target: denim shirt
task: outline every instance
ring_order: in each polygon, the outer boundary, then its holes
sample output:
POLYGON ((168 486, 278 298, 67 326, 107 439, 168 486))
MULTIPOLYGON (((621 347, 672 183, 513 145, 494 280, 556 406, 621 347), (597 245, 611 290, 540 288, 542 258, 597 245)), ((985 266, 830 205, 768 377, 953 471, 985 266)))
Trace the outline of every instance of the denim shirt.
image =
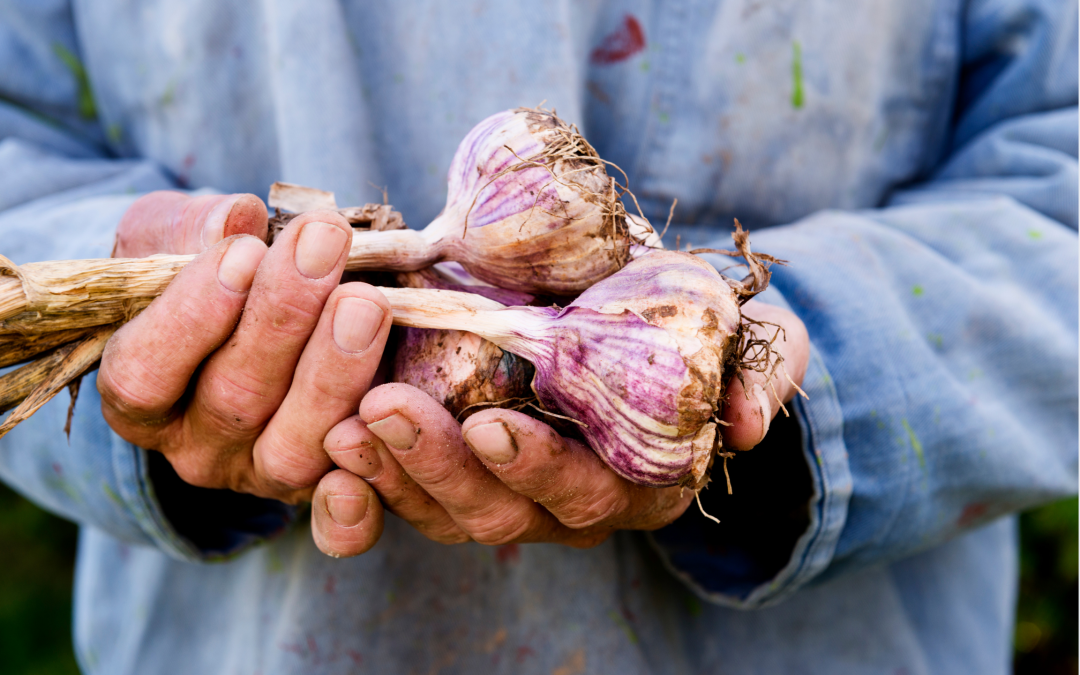
POLYGON ((1018 564, 1014 512, 1077 491, 1077 338, 1077 4, 1052 0, 735 0, 487 2, 317 0, 151 1, 7 0, 0 7, 0 252, 15 261, 109 256, 116 223, 138 194, 160 189, 264 193, 275 179, 332 189, 343 206, 379 200, 382 185, 413 228, 436 216, 445 198, 445 173, 457 143, 478 120, 501 109, 547 102, 625 172, 647 216, 660 223, 678 198, 666 245, 726 247, 734 216, 750 228, 755 248, 786 260, 763 299, 799 314, 813 343, 801 399, 763 447, 730 462, 736 496, 706 493, 723 521, 718 527, 693 511, 653 535, 623 532, 590 551, 551 545, 442 547, 390 516, 380 543, 361 557, 336 561, 316 551, 303 513, 277 503, 180 484, 160 457, 122 441, 104 424, 92 374, 83 384, 68 442, 64 394, 0 442, 0 477, 47 509, 81 523, 74 627, 77 656, 86 673, 626 673, 1008 673, 1018 564))

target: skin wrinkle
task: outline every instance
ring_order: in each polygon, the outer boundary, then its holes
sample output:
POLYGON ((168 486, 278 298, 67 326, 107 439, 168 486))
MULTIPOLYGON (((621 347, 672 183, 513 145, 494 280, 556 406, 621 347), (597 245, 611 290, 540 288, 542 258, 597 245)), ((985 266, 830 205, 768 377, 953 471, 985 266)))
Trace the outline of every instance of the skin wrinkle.
POLYGON ((133 389, 127 383, 140 384, 138 377, 117 377, 110 371, 103 376, 99 375, 98 386, 103 403, 112 414, 123 420, 142 426, 150 426, 168 420, 172 406, 166 406, 160 402, 164 397, 159 395, 154 397, 140 396, 139 387, 133 389))
MULTIPOLYGON (((210 422, 220 433, 230 435, 246 435, 256 433, 264 427, 266 420, 255 416, 248 411, 256 408, 255 402, 271 401, 273 397, 259 391, 264 385, 256 380, 250 387, 234 381, 227 371, 222 370, 203 376, 200 380, 193 406, 199 411, 200 422, 210 422), (212 390, 213 396, 197 395, 212 390)), ((242 371, 233 371, 243 373, 245 377, 255 375, 242 371)))
POLYGON ((310 327, 322 314, 322 304, 317 302, 317 294, 312 290, 311 304, 294 302, 295 296, 285 296, 279 293, 269 293, 267 299, 259 298, 260 303, 257 310, 253 311, 253 319, 267 321, 273 332, 279 335, 266 338, 272 343, 279 339, 284 340, 306 341, 311 335, 310 327), (261 312, 269 315, 258 316, 261 312))
POLYGON ((561 519, 564 524, 572 529, 581 529, 597 525, 610 525, 617 521, 619 516, 631 507, 631 500, 626 494, 618 490, 613 490, 606 493, 602 492, 579 507, 573 515, 564 515, 561 519))
POLYGON ((314 457, 297 453, 293 449, 304 445, 301 441, 288 439, 285 434, 263 434, 256 443, 253 450, 257 469, 261 466, 260 473, 270 480, 286 487, 291 490, 298 490, 307 487, 312 481, 312 476, 316 480, 329 469, 332 462, 328 456, 314 457), (303 476, 303 478, 294 478, 294 476, 303 476))

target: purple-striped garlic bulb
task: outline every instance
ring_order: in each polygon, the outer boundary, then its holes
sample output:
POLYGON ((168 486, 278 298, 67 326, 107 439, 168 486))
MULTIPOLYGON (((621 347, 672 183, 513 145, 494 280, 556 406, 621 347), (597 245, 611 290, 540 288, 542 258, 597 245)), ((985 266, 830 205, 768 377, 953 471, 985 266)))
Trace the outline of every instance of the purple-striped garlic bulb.
POLYGON ((398 324, 466 329, 532 362, 537 372, 531 385, 542 407, 576 421, 584 438, 614 471, 633 482, 655 486, 685 485, 696 488, 703 485, 720 442, 717 420, 725 383, 736 360, 740 335, 741 301, 767 286, 768 273, 755 259, 751 261, 752 276, 740 282, 725 278, 711 266, 688 253, 658 250, 629 262, 622 270, 588 289, 566 307, 500 307, 487 300, 454 307, 450 297, 432 298, 423 307, 393 289, 386 289, 398 324))
MULTIPOLYGON (((390 380, 414 386, 431 396, 460 421, 481 410, 498 405, 509 406, 532 397, 530 386, 535 371, 530 362, 472 333, 459 330, 401 327, 390 380)), ((535 299, 531 295, 494 287, 477 281, 454 263, 445 263, 425 270, 397 274, 397 282, 404 287, 448 290, 474 293, 507 305, 527 305, 535 299)))
POLYGON ((718 429, 714 418, 721 403, 725 364, 735 354, 741 317, 737 295, 714 268, 688 253, 656 252, 634 261, 607 281, 593 286, 562 311, 544 310, 553 319, 545 326, 549 339, 505 346, 533 362, 537 370, 533 386, 542 405, 581 422, 581 432, 591 446, 617 473, 637 483, 659 486, 681 484, 693 487, 704 479, 717 449, 718 429))
POLYGON ((447 202, 441 214, 422 231, 408 230, 356 233, 349 259, 348 270, 418 270, 444 260, 457 261, 474 276, 495 286, 530 293, 575 295, 626 265, 634 245, 656 245, 651 226, 641 218, 632 228, 620 198, 626 191, 607 173, 604 162, 574 126, 568 125, 549 110, 520 108, 491 115, 473 128, 459 146, 449 169, 447 202))

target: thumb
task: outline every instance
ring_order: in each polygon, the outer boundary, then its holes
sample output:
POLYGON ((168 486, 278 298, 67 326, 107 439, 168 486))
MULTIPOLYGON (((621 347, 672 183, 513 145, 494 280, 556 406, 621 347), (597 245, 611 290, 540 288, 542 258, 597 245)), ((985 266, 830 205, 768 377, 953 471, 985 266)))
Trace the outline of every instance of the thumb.
POLYGON ((767 357, 769 361, 763 372, 752 368, 744 368, 739 375, 731 377, 728 383, 727 394, 721 417, 726 424, 721 431, 724 450, 750 450, 763 440, 768 432, 773 418, 797 393, 806 371, 809 358, 809 339, 805 325, 797 316, 788 310, 754 301, 750 301, 743 306, 743 315, 753 321, 749 327, 752 337, 762 343, 767 343, 771 352, 767 357))
POLYGON ((113 257, 143 257, 157 253, 180 254, 200 253, 225 238, 237 234, 249 234, 265 240, 267 232, 267 210, 262 201, 253 194, 209 195, 193 197, 177 192, 157 191, 145 195, 136 200, 123 216, 117 230, 113 257))
POLYGON ((780 407, 769 386, 778 384, 767 382, 763 375, 754 371, 742 370, 742 379, 733 376, 728 384, 727 397, 722 414, 722 418, 726 424, 722 430, 723 450, 750 450, 763 440, 770 427, 772 419, 780 407))

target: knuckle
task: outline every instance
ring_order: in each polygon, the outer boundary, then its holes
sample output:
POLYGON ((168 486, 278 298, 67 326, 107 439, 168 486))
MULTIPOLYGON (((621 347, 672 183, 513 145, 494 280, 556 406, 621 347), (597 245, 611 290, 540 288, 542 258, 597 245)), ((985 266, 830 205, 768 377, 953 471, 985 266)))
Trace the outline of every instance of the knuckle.
POLYGON ((434 542, 446 545, 455 545, 465 543, 472 541, 471 537, 459 528, 455 526, 449 526, 430 530, 420 529, 421 533, 430 540, 434 542))
POLYGON ((162 408, 168 406, 167 396, 155 377, 147 369, 127 364, 118 364, 114 362, 100 372, 97 381, 98 389, 104 404, 123 417, 146 423, 157 421, 164 414, 162 408))
POLYGON ((213 489, 218 489, 230 487, 229 481, 217 463, 204 461, 193 458, 183 457, 179 458, 169 457, 169 460, 177 474, 184 482, 195 487, 213 489))
MULTIPOLYGON (((300 452, 283 451, 279 448, 261 446, 255 451, 259 460, 257 466, 258 471, 261 477, 273 485, 283 487, 291 491, 299 491, 313 486, 329 466, 316 465, 300 452)), ((327 456, 326 463, 330 461, 327 456)))
POLYGON ((176 299, 172 305, 174 309, 165 317, 170 325, 160 327, 155 331, 159 334, 168 334, 173 338, 170 342, 170 348, 193 348, 202 352, 224 340, 233 327, 236 318, 235 313, 223 313, 217 310, 208 312, 208 305, 205 298, 185 295, 176 299), (222 321, 207 321, 208 317, 225 319, 222 321))
POLYGON ((559 511, 559 519, 563 524, 572 529, 584 529, 603 523, 615 520, 631 508, 630 497, 623 490, 613 489, 596 493, 592 493, 587 497, 579 498, 559 511))
POLYGON ((461 462, 444 456, 433 454, 423 458, 415 459, 410 457, 396 456, 401 463, 408 468, 408 474, 403 480, 420 484, 427 491, 454 491, 461 479, 461 462))
POLYGON ((273 293, 266 304, 265 316, 257 323, 259 330, 293 340, 307 340, 315 326, 323 308, 322 300, 308 291, 297 293, 273 293))
POLYGON ((246 371, 231 368, 229 372, 212 371, 205 372, 200 382, 203 396, 198 397, 200 411, 222 429, 234 432, 249 432, 261 428, 263 421, 249 411, 263 409, 269 402, 267 393, 268 385, 251 377, 246 371))
POLYGON ((264 478, 273 484, 279 485, 291 490, 300 490, 311 485, 312 482, 305 472, 301 472, 287 462, 268 460, 263 467, 263 474, 264 478))
POLYGON ((486 522, 467 528, 473 540, 483 545, 490 546, 498 546, 516 542, 528 528, 528 523, 521 523, 506 519, 498 519, 490 522, 486 522))
POLYGON ((336 367, 332 368, 323 368, 318 372, 311 373, 310 377, 305 377, 308 399, 318 403, 319 408, 326 411, 336 411, 343 409, 354 411, 360 400, 362 393, 355 383, 355 372, 350 369, 336 367))

